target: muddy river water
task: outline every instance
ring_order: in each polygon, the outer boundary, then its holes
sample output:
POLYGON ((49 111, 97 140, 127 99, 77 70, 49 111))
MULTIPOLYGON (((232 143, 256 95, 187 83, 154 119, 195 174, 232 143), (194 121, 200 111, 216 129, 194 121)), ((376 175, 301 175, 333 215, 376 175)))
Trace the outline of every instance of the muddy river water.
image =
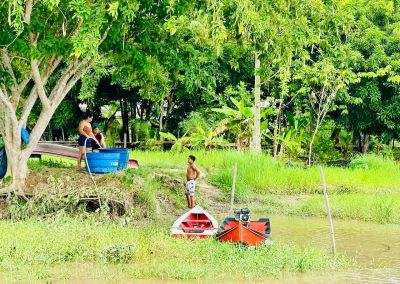
MULTIPOLYGON (((388 225, 375 224, 357 221, 334 220, 335 235, 337 251, 346 255, 350 258, 355 259, 358 267, 349 271, 330 273, 310 273, 286 275, 276 281, 280 283, 396 283, 400 283, 400 225, 386 224, 388 225)), ((309 217, 305 218, 282 216, 270 216, 272 231, 272 235, 274 242, 292 242, 298 245, 312 246, 327 251, 331 250, 331 241, 327 219, 309 217)))

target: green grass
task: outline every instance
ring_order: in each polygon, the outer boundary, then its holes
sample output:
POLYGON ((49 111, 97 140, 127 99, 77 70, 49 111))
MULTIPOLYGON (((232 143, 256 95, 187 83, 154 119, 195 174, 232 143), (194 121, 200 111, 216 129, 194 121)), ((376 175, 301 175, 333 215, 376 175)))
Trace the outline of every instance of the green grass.
POLYGON ((221 243, 213 239, 188 241, 183 239, 174 239, 169 235, 168 226, 126 226, 115 224, 100 224, 93 221, 78 221, 69 219, 53 222, 39 222, 31 220, 14 223, 9 221, 0 221, 0 275, 6 279, 31 281, 36 279, 49 281, 72 278, 77 272, 73 269, 69 271, 64 268, 85 264, 90 264, 88 271, 82 271, 80 277, 91 276, 98 280, 144 279, 177 279, 182 280, 227 279, 248 279, 259 280, 285 272, 298 272, 336 270, 346 267, 350 263, 342 256, 333 256, 312 248, 302 248, 291 244, 277 243, 270 247, 259 247, 255 249, 240 247, 227 243, 221 243))
MULTIPOLYGON (((356 219, 381 223, 393 223, 400 224, 400 194, 365 194, 361 193, 355 194, 351 193, 349 194, 334 194, 330 196, 330 199, 332 214, 335 218, 348 219, 356 219)), ((296 215, 311 216, 326 216, 326 210, 323 196, 314 195, 309 197, 302 202, 291 209, 291 213, 296 215)))
MULTIPOLYGON (((330 201, 331 211, 334 218, 343 219, 354 219, 384 224, 390 223, 395 224, 400 224, 400 193, 376 193, 372 194, 358 193, 337 193, 330 195, 330 201)), ((281 195, 279 196, 268 194, 262 196, 253 195, 253 201, 250 205, 254 211, 258 212, 299 216, 309 216, 326 217, 326 207, 323 195, 311 194, 312 195, 290 196, 281 195)))
MULTIPOLYGON (((197 163, 202 170, 209 173, 207 179, 228 192, 231 186, 233 173, 232 167, 236 161, 238 165, 238 175, 237 188, 238 196, 244 196, 250 192, 261 193, 296 194, 321 192, 320 177, 318 167, 308 169, 301 167, 288 167, 283 163, 277 162, 267 155, 254 155, 250 153, 239 153, 235 151, 214 151, 202 152, 189 152, 197 156, 197 163)), ((371 193, 380 191, 393 192, 400 192, 400 167, 397 162, 372 155, 367 155, 355 159, 349 168, 324 167, 328 187, 331 192, 360 192, 371 193)), ((162 168, 173 168, 184 169, 186 165, 187 153, 159 152, 147 152, 135 151, 130 155, 139 161, 140 165, 144 165, 162 168)))

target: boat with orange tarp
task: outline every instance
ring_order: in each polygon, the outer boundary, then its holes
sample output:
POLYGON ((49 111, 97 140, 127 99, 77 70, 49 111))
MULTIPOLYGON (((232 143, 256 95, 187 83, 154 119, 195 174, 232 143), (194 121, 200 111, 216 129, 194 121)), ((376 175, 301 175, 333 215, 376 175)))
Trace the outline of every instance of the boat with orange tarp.
POLYGON ((235 212, 235 218, 227 218, 225 219, 217 233, 216 238, 222 241, 227 242, 238 243, 245 244, 251 246, 255 246, 261 244, 265 244, 268 239, 270 238, 271 234, 270 220, 267 218, 263 218, 256 221, 250 221, 250 210, 246 208, 235 212))

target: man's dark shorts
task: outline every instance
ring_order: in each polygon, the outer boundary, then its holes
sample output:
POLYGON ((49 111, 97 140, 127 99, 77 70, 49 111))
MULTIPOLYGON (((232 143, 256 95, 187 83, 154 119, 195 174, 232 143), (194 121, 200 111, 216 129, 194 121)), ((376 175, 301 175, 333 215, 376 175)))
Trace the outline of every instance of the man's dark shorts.
POLYGON ((88 137, 87 141, 86 138, 84 135, 80 135, 78 141, 78 145, 81 146, 85 146, 85 142, 86 139, 86 144, 86 148, 91 148, 91 140, 93 139, 89 138, 88 137))

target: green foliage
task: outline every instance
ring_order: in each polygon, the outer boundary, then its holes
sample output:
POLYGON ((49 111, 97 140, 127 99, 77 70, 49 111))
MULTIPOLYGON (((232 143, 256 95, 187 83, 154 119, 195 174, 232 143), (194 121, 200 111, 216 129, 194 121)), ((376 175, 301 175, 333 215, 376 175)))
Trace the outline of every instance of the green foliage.
POLYGON ((180 123, 180 127, 183 133, 195 133, 199 131, 201 129, 208 129, 212 127, 211 123, 206 119, 203 113, 197 112, 191 112, 188 118, 187 118, 180 123))
POLYGON ((146 141, 150 139, 151 135, 151 126, 150 122, 144 122, 138 119, 136 119, 129 122, 132 130, 134 133, 135 141, 146 141))
POLYGON ((226 144, 226 140, 219 136, 217 132, 212 127, 208 131, 201 128, 198 128, 196 132, 193 133, 189 136, 184 136, 177 139, 173 134, 161 132, 159 133, 161 137, 168 140, 173 142, 173 146, 172 146, 171 150, 180 152, 184 150, 186 151, 190 149, 196 150, 203 149, 210 149, 217 148, 222 145, 226 144))

